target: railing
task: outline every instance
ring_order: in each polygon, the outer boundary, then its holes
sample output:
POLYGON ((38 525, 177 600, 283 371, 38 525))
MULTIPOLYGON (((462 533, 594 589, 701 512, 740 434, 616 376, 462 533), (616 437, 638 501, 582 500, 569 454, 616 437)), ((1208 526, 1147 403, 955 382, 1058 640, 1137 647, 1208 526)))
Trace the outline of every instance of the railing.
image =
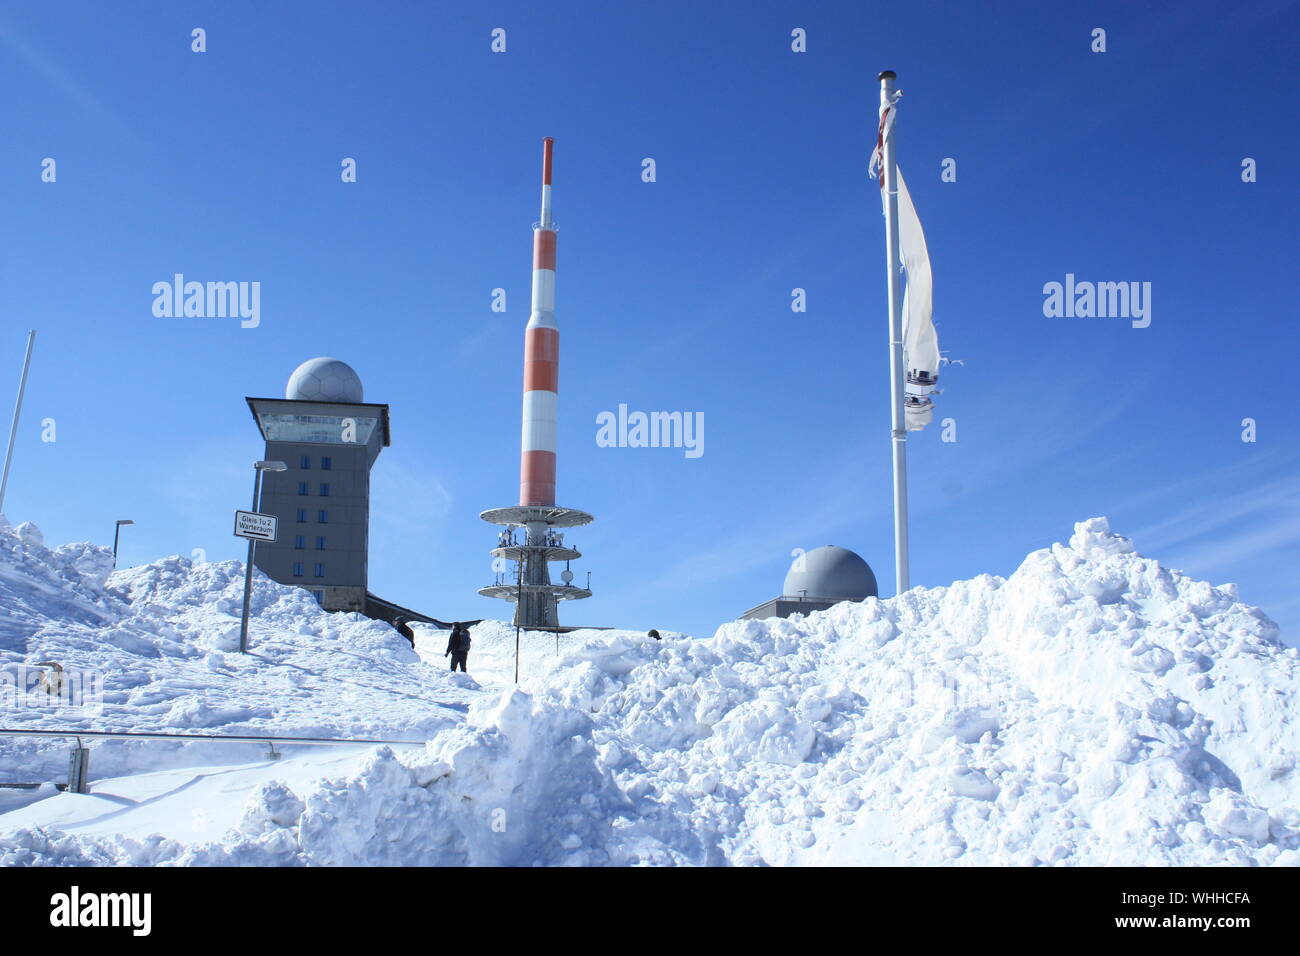
MULTIPOLYGON (((269 735, 238 735, 188 734, 153 732, 122 732, 20 729, 0 728, 0 737, 40 737, 73 739, 77 742, 70 755, 69 774, 66 790, 75 793, 89 793, 88 771, 90 750, 82 745, 82 738, 115 739, 122 740, 139 739, 263 743, 267 745, 266 760, 277 760, 282 755, 275 750, 275 744, 290 745, 325 746, 345 744, 364 745, 423 746, 425 741, 348 738, 284 737, 269 735)), ((4 786, 27 787, 23 783, 4 786)))

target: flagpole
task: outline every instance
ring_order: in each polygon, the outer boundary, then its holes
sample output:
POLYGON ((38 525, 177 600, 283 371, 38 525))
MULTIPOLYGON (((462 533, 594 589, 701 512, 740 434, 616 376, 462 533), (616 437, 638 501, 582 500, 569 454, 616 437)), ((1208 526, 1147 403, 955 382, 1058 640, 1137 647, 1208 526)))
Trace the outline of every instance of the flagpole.
MULTIPOLYGON (((909 589, 908 510, 906 468, 906 444, 907 434, 904 410, 904 365, 900 283, 901 273, 898 225, 898 191, 895 140, 892 121, 885 129, 882 157, 887 253, 887 280, 889 319, 890 367, 896 593, 900 594, 909 589)), ((880 89, 880 117, 894 107, 894 82, 896 75, 892 70, 879 73, 880 89)))
POLYGON ((3 468, 3 476, 0 480, 0 512, 2 512, 4 499, 7 489, 11 463, 17 434, 28 376, 32 352, 36 335, 35 330, 29 330, 24 360, 3 468))

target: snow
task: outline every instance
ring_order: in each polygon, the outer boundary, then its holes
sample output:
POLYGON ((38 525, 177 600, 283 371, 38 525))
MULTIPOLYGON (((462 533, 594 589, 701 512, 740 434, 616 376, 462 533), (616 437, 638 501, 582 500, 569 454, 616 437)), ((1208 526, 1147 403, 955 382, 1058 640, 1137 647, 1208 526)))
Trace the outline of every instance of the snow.
MULTIPOLYGON (((356 614, 326 614, 305 590, 278 585, 258 573, 254 582, 249 656, 238 654, 244 567, 238 562, 195 564, 179 556, 111 574, 111 553, 90 545, 72 545, 51 552, 26 525, 10 531, 6 524, 0 533, 0 668, 13 681, 23 678, 18 666, 26 665, 29 685, 40 661, 60 662, 69 680, 93 688, 102 680, 102 693, 94 707, 51 707, 47 695, 25 694, 21 706, 3 708, 5 727, 56 729, 334 737, 423 741, 440 729, 461 721, 474 694, 420 660, 394 629, 356 614)), ((260 752, 257 745, 110 742, 95 745, 93 775, 108 776, 190 762, 248 758, 260 752)), ((23 772, 0 773, 0 780, 65 771, 68 746, 27 739, 3 743, 6 762, 23 772)))
MULTIPOLYGON (((6 707, 4 726, 356 737, 420 742, 412 746, 285 748, 283 760, 264 761, 255 743, 95 743, 90 795, 0 790, 0 864, 625 865, 629 864, 1180 865, 1300 865, 1300 739, 1293 717, 1300 694, 1300 658, 1261 611, 1241 604, 1234 585, 1213 586, 1160 566, 1097 518, 1077 524, 1068 542, 1036 551, 1006 580, 990 575, 792 618, 726 623, 709 639, 615 631, 521 635, 521 683, 513 684, 515 631, 496 621, 476 626, 468 675, 446 670, 446 633, 417 626, 414 650, 388 626, 348 614, 325 614, 306 592, 256 577, 251 656, 236 653, 242 568, 237 562, 196 565, 176 556, 109 576, 103 550, 86 544, 47 550, 33 526, 0 527, 0 666, 59 660, 69 672, 103 674, 103 707, 6 707)), ((0 779, 63 780, 68 742, 0 738, 0 779)))

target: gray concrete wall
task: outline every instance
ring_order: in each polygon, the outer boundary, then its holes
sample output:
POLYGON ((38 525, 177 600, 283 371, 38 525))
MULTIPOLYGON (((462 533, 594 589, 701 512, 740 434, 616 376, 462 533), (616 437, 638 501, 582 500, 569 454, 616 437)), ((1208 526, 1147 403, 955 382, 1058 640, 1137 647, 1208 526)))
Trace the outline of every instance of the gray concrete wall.
POLYGON ((349 610, 362 610, 368 581, 368 532, 370 448, 362 445, 267 442, 265 459, 283 461, 289 466, 287 472, 267 472, 260 511, 278 516, 278 539, 274 544, 258 543, 254 565, 275 581, 327 592, 323 605, 332 611, 341 600, 349 610), (321 469, 322 456, 331 458, 331 468, 321 469), (325 549, 317 550, 317 536, 325 537, 325 549), (315 565, 323 565, 324 577, 315 576, 315 565), (321 495, 321 483, 329 483, 329 495, 321 495), (294 575, 294 562, 302 564, 302 575, 294 575), (307 494, 299 494, 300 482, 307 482, 307 494), (326 510, 328 521, 320 522, 319 511, 326 510), (305 509, 305 520, 298 520, 298 509, 305 509), (309 458, 309 467, 302 468, 302 457, 309 458), (302 536, 302 548, 295 547, 297 536, 302 536))
POLYGON ((824 610, 839 602, 810 599, 805 599, 780 597, 773 599, 747 611, 741 615, 741 619, 787 618, 796 613, 807 614, 817 610, 824 610))

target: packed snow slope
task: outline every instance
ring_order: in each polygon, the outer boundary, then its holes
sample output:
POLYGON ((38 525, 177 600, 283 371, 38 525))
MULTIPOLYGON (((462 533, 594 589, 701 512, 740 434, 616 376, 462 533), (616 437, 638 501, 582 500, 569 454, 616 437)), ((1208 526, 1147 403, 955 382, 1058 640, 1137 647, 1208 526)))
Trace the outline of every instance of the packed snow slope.
MULTIPOLYGON (((374 747, 346 771, 269 773, 240 792, 223 835, 148 837, 140 819, 118 833, 106 822, 78 828, 77 795, 54 796, 0 816, 0 863, 285 864, 1102 864, 1201 865, 1300 864, 1300 736, 1293 716, 1300 697, 1300 654, 1284 646, 1267 616, 1240 603, 1234 586, 1211 587, 1139 555, 1100 518, 1078 524, 1069 542, 1032 553, 1009 579, 988 576, 790 619, 727 623, 710 639, 589 631, 561 638, 525 633, 519 689, 513 687, 514 630, 491 622, 475 628, 470 677, 443 671, 443 633, 421 630, 413 653, 381 625, 320 611, 306 594, 259 579, 255 640, 264 657, 237 661, 218 622, 237 619, 238 564, 192 566, 178 558, 117 574, 105 587, 87 546, 50 552, 5 529, 0 589, 12 660, 33 662, 59 653, 130 670, 99 722, 145 720, 170 727, 197 711, 217 733, 248 725, 354 731, 382 726, 425 747, 374 747), (370 670, 421 705, 346 686, 370 670), (277 667, 304 661, 303 691, 277 667), (249 707, 230 722, 220 707, 249 707)), ((6 745, 0 771, 26 767, 6 745)))
MULTIPOLYGON (((69 681, 92 691, 100 680, 103 694, 93 694, 95 706, 64 706, 40 692, 22 694, 18 706, 0 706, 0 727, 19 728, 363 738, 422 742, 442 728, 461 722, 474 693, 472 683, 421 663, 408 642, 387 625, 356 614, 325 614, 306 590, 278 585, 259 573, 254 576, 248 656, 238 653, 244 574, 241 562, 195 564, 178 556, 114 573, 109 551, 86 543, 48 550, 34 525, 0 526, 0 675, 29 689, 46 661, 61 664, 69 681)), ((95 743, 92 776, 114 775, 180 763, 247 759, 261 751, 255 746, 111 742, 95 743)), ((69 743, 0 738, 0 781, 64 778, 69 743)))

